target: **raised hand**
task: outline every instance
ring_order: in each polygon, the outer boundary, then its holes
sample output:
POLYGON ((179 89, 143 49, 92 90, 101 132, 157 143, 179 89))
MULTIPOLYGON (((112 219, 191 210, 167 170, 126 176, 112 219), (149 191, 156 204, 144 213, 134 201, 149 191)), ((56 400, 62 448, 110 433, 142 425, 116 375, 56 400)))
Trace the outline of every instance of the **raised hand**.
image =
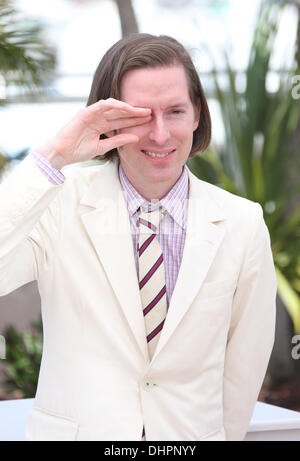
POLYGON ((130 143, 138 142, 138 136, 131 134, 115 134, 118 129, 140 125, 151 121, 151 109, 134 107, 121 101, 110 98, 106 100, 101 100, 83 109, 78 113, 60 130, 56 136, 47 143, 37 148, 38 152, 46 157, 55 168, 60 169, 64 166, 70 164, 88 160, 99 155, 103 155, 112 149, 130 143), (105 134, 110 137, 106 139, 99 139, 101 134, 105 134))

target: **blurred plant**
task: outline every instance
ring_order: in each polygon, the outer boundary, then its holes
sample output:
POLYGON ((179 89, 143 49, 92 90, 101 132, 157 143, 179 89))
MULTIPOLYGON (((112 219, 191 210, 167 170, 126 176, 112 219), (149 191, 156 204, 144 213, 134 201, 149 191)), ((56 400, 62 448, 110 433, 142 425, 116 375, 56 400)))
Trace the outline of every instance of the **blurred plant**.
POLYGON ((23 18, 11 5, 11 0, 0 0, 0 74, 7 85, 18 85, 32 91, 41 87, 48 81, 55 64, 55 51, 49 45, 43 35, 43 27, 35 21, 23 18))
MULTIPOLYGON (((54 48, 50 47, 47 41, 43 36, 43 27, 35 21, 22 17, 18 11, 12 7, 12 2, 9 0, 0 0, 0 84, 2 88, 0 96, 0 105, 6 103, 5 95, 6 90, 9 86, 20 87, 24 92, 30 91, 31 97, 47 84, 52 77, 52 72, 55 66, 56 61, 54 48)), ((2 171, 7 165, 10 159, 0 148, 0 176, 2 171)))
POLYGON ((32 324, 31 331, 19 331, 13 327, 9 327, 4 334, 6 341, 6 360, 3 362, 5 367, 4 372, 6 379, 4 385, 7 396, 12 393, 18 390, 21 398, 32 398, 35 396, 41 359, 43 342, 42 327, 41 323, 37 323, 32 324))
POLYGON ((268 93, 266 83, 271 71, 270 62, 279 25, 286 2, 262 2, 254 34, 250 56, 245 75, 245 90, 240 93, 237 89, 237 75, 232 69, 228 55, 225 52, 225 75, 228 87, 224 90, 220 83, 220 76, 214 67, 213 74, 215 92, 221 111, 225 133, 225 146, 212 148, 203 156, 197 156, 189 160, 190 169, 202 179, 215 184, 233 193, 260 203, 264 211, 265 220, 270 232, 273 255, 277 273, 278 293, 285 305, 293 321, 295 332, 300 333, 300 203, 299 199, 300 187, 298 146, 300 138, 297 130, 300 114, 299 100, 294 99, 292 93, 292 78, 294 74, 300 74, 300 63, 296 36, 295 41, 296 50, 294 68, 278 72, 279 86, 277 93, 268 93))

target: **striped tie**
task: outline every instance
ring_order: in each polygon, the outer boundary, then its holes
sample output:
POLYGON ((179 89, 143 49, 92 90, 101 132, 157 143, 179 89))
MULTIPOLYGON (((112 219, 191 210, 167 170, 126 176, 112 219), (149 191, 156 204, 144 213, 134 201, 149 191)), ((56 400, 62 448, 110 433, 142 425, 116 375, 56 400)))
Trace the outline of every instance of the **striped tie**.
POLYGON ((139 271, 139 285, 145 323, 147 338, 148 348, 150 360, 152 359, 161 331, 163 327, 167 311, 166 289, 163 256, 161 247, 156 237, 156 233, 162 214, 161 208, 149 213, 144 212, 140 212, 139 219, 139 236, 138 249, 139 271))

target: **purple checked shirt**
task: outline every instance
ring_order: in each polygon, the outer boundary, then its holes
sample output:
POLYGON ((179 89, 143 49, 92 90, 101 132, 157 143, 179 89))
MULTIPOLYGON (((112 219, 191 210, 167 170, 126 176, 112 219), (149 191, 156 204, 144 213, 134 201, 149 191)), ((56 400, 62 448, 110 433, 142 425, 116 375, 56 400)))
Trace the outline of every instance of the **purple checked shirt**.
MULTIPOLYGON (((138 274, 138 259, 137 252, 138 230, 138 212, 139 207, 145 210, 154 210, 159 207, 163 207, 164 213, 158 229, 157 237, 162 249, 164 260, 165 274, 168 305, 169 305, 178 275, 181 263, 185 239, 186 227, 187 205, 189 194, 189 180, 186 166, 184 166, 181 176, 166 196, 159 201, 153 201, 149 202, 139 194, 127 178, 120 163, 119 166, 119 177, 124 196, 126 202, 130 220, 133 243, 135 254, 136 269, 138 274)), ((66 177, 59 171, 52 167, 45 157, 35 152, 32 154, 38 166, 52 184, 62 184, 66 177)))

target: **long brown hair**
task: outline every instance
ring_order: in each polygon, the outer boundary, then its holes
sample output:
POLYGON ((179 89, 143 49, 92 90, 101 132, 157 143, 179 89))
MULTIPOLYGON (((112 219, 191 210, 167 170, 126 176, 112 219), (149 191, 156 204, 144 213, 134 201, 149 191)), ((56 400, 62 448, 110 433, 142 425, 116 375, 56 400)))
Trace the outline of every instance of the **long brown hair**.
MULTIPOLYGON (((165 67, 176 64, 180 64, 184 67, 187 77, 190 98, 196 110, 199 105, 200 100, 200 119, 199 124, 193 135, 193 142, 190 157, 199 151, 203 151, 208 147, 211 137, 211 119, 205 95, 197 72, 190 56, 186 50, 178 41, 171 37, 162 35, 156 36, 149 34, 131 34, 115 43, 105 54, 99 64, 95 72, 90 93, 87 102, 87 106, 92 104, 100 100, 109 98, 120 99, 120 88, 122 79, 125 73, 131 70, 139 68, 146 68, 165 67)), ((117 149, 113 149, 100 158, 110 158, 118 154, 117 149)), ((105 138, 105 134, 100 137, 105 138)))

